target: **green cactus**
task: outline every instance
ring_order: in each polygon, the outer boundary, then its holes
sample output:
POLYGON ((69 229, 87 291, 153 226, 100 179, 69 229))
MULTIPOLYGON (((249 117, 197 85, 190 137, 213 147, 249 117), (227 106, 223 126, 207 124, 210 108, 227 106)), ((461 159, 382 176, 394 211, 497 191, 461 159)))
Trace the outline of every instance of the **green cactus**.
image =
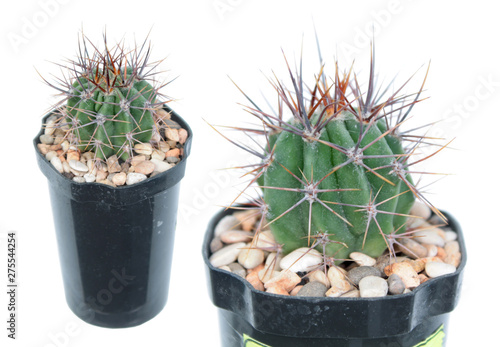
POLYGON ((119 44, 109 49, 104 37, 104 48, 100 51, 83 36, 77 61, 70 62, 67 68, 70 76, 60 81, 62 85, 56 85, 46 82, 61 92, 64 98, 58 105, 59 111, 65 115, 65 122, 70 128, 70 141, 83 151, 93 151, 97 159, 105 159, 115 154, 124 161, 129 158, 136 143, 146 143, 150 141, 155 130, 155 122, 153 114, 163 103, 158 101, 159 90, 150 83, 153 69, 157 63, 149 64, 150 48, 143 45, 129 51, 119 44), (94 48, 94 54, 89 54, 88 45, 94 48))
POLYGON ((261 110, 251 99, 247 98, 253 105, 247 109, 265 126, 262 130, 250 129, 240 129, 247 132, 264 134, 266 139, 265 153, 240 146, 261 159, 260 164, 251 167, 251 171, 255 176, 249 184, 258 183, 263 192, 262 200, 257 203, 281 250, 286 253, 301 247, 316 247, 331 261, 338 261, 357 250, 374 257, 380 256, 388 247, 393 255, 397 237, 407 237, 406 223, 416 198, 428 204, 436 214, 445 217, 428 202, 417 189, 410 176, 410 167, 417 162, 409 162, 426 137, 399 131, 399 127, 407 118, 414 104, 419 102, 422 89, 412 96, 399 95, 401 88, 394 94, 384 97, 384 92, 375 89, 374 74, 374 64, 372 59, 369 82, 365 91, 360 88, 355 74, 347 73, 341 79, 337 65, 332 85, 326 85, 327 79, 322 72, 310 92, 306 94, 301 75, 290 72, 293 89, 289 92, 278 79, 273 84, 279 99, 279 114, 269 114, 261 110), (285 122, 284 114, 285 107, 293 116, 285 122))

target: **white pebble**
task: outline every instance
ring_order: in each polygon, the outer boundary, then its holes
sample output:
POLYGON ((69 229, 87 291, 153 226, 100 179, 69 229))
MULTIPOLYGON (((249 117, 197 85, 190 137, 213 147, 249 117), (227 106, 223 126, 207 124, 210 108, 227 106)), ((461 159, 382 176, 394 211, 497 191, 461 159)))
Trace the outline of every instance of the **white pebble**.
POLYGON ((126 184, 128 185, 132 185, 138 183, 147 179, 147 176, 143 174, 139 173, 128 173, 127 176, 126 184))
POLYGON ((441 276, 448 274, 453 273, 456 271, 456 267, 452 265, 446 263, 438 262, 427 262, 425 266, 425 270, 428 276, 432 278, 438 277, 441 276))
POLYGON ((320 252, 314 249, 311 249, 306 247, 302 247, 295 250, 290 253, 281 259, 280 265, 282 269, 288 269, 293 272, 301 272, 310 270, 315 267, 322 263, 323 259, 320 252))
POLYGON ((79 183, 84 183, 87 181, 82 177, 78 176, 74 176, 72 180, 79 183))
POLYGON ((445 238, 446 242, 453 241, 455 241, 457 238, 457 233, 453 231, 446 231, 445 234, 445 238))
POLYGON ((252 269, 261 264, 264 260, 265 255, 263 251, 259 249, 251 248, 251 244, 249 242, 244 249, 242 249, 238 256, 238 261, 244 268, 248 269, 252 269))
POLYGON ((168 162, 156 159, 152 158, 154 159, 149 160, 153 163, 155 167, 154 171, 159 172, 163 172, 168 170, 175 166, 174 165, 169 163, 168 162))
POLYGON ((419 201, 416 201, 412 207, 410 211, 410 215, 415 216, 421 217, 425 220, 429 219, 431 215, 431 209, 425 204, 419 201))
POLYGON ((45 156, 46 159, 50 162, 53 157, 57 157, 57 153, 54 151, 49 151, 45 156))
POLYGON ((227 265, 236 261, 240 252, 241 252, 241 248, 245 247, 245 243, 241 242, 226 246, 211 255, 209 259, 210 263, 215 267, 219 267, 225 265, 227 265))
POLYGON ((353 259, 358 265, 363 266, 374 266, 376 263, 376 259, 373 258, 360 252, 353 252, 349 255, 351 259, 353 259))
POLYGON ((84 173, 84 172, 88 172, 89 169, 88 169, 87 165, 86 165, 79 161, 73 159, 69 161, 69 165, 73 170, 84 173))
POLYGON ((88 173, 83 176, 83 177, 86 182, 89 183, 95 182, 96 178, 94 174, 90 173, 88 173))
POLYGON ((218 223, 216 227, 215 226, 214 236, 218 237, 225 231, 233 229, 237 227, 239 223, 238 219, 232 215, 227 215, 222 218, 218 223))
POLYGON ((59 173, 63 173, 64 170, 63 169, 62 163, 58 156, 54 156, 50 161, 50 162, 56 169, 59 173))
POLYGON ((267 230, 266 231, 262 231, 255 236, 254 240, 256 239, 255 247, 260 248, 265 250, 265 249, 273 246, 276 244, 275 239, 271 232, 272 231, 267 230))
POLYGON ((434 245, 441 247, 445 246, 445 241, 439 234, 437 228, 433 228, 435 229, 427 229, 418 231, 414 233, 415 237, 414 240, 419 241, 417 242, 422 243, 434 245))
POLYGON ((359 289, 361 297, 382 297, 387 295, 388 291, 388 286, 387 281, 380 277, 374 276, 367 276, 362 279, 359 283, 359 289))

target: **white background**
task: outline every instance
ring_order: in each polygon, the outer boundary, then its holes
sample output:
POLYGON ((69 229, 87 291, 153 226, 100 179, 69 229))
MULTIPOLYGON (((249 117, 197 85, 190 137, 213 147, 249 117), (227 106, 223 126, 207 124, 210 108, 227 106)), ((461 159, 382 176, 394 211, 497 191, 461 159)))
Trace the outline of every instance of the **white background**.
MULTIPOLYGON (((388 81, 398 73, 401 81, 432 60, 426 91, 427 100, 415 107, 413 114, 418 125, 443 120, 432 129, 435 135, 454 140, 452 149, 444 151, 422 168, 430 171, 453 173, 429 189, 431 202, 457 216, 465 232, 469 256, 460 304, 451 316, 448 346, 491 346, 497 334, 497 313, 500 308, 496 297, 499 237, 498 218, 498 145, 500 82, 500 61, 498 9, 489 1, 269 1, 257 0, 127 1, 72 1, 26 0, 1 10, 1 74, 0 173, 1 195, 0 224, 0 288, 5 288, 6 276, 5 233, 15 229, 19 236, 18 257, 20 276, 18 341, 8 341, 6 330, 0 328, 0 346, 151 346, 194 345, 219 346, 216 310, 209 301, 201 252, 201 244, 207 222, 218 207, 231 201, 242 185, 235 172, 217 170, 234 164, 234 159, 246 158, 217 134, 202 120, 223 125, 243 125, 249 118, 237 102, 246 102, 226 75, 259 100, 260 91, 270 91, 266 79, 273 71, 286 80, 282 48, 292 64, 299 58, 303 41, 304 72, 311 75, 319 70, 313 22, 317 29, 328 73, 332 73, 335 56, 347 68, 354 58, 361 80, 366 77, 370 36, 375 38, 378 73, 388 81), (150 37, 154 45, 153 58, 168 57, 163 65, 166 79, 181 76, 164 91, 179 100, 171 106, 191 124, 195 137, 186 175, 182 183, 173 267, 168 303, 164 311, 153 320, 137 328, 121 330, 108 330, 87 325, 73 315, 65 303, 46 179, 37 168, 31 140, 38 131, 41 117, 54 101, 51 89, 42 83, 34 68, 46 76, 59 71, 48 61, 60 62, 66 57, 74 58, 77 47, 77 36, 82 27, 88 37, 99 43, 105 27, 111 42, 122 38, 142 40, 152 28, 150 37), (58 345, 50 337, 59 336, 58 345), (73 334, 67 336, 68 326, 73 334)), ((0 296, 0 322, 7 319, 7 295, 0 296)), ((425 72, 425 66, 416 74, 412 90, 417 90, 425 72)))

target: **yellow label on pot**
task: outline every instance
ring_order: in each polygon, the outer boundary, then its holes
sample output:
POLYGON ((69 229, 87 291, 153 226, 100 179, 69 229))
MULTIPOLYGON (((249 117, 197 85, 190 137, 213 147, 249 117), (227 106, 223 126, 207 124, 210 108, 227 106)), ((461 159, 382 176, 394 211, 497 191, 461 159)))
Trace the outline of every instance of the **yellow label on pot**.
MULTIPOLYGON (((442 347, 443 345, 445 335, 443 325, 441 325, 435 332, 424 341, 418 344, 412 347, 442 347)), ((243 334, 243 346, 246 347, 272 347, 262 343, 252 338, 245 334, 243 334)))
POLYGON ((443 325, 441 325, 436 332, 435 332, 424 341, 414 346, 415 347, 442 347, 443 345, 445 335, 443 325))
POLYGON ((243 346, 246 347, 271 347, 271 346, 261 343, 245 334, 243 334, 243 346))

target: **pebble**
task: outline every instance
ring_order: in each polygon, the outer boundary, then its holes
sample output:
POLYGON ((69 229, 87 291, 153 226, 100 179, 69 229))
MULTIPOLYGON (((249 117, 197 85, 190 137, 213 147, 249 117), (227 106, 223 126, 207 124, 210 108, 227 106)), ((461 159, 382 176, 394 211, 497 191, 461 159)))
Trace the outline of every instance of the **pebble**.
POLYGON ((125 184, 127 179, 127 174, 123 172, 119 172, 121 173, 116 173, 112 178, 112 183, 116 185, 117 186, 121 186, 125 184))
POLYGON ((68 163, 68 161, 67 163, 66 161, 62 163, 62 165, 64 173, 70 173, 71 168, 70 167, 68 163))
POLYGON ((155 113, 159 118, 163 120, 167 120, 171 118, 171 114, 162 108, 161 108, 157 110, 156 109, 155 113))
POLYGON ((61 161, 58 157, 54 156, 50 161, 50 162, 59 173, 63 173, 63 166, 61 161))
POLYGON ((393 274, 389 276, 387 280, 389 293, 394 295, 401 294, 403 293, 406 288, 406 287, 401 278, 397 274, 393 274))
POLYGON ((381 273, 377 268, 369 266, 361 266, 352 269, 347 272, 347 276, 351 282, 355 285, 358 285, 359 283, 364 277, 371 276, 381 277, 381 273))
POLYGON ((107 164, 109 174, 110 173, 114 173, 119 172, 121 171, 121 167, 119 163, 119 161, 116 155, 113 155, 108 158, 106 162, 107 164))
POLYGON ((218 267, 223 265, 227 265, 236 261, 240 252, 243 247, 245 247, 245 243, 241 242, 226 246, 211 255, 209 259, 210 263, 215 267, 218 267))
POLYGON ((254 237, 255 247, 260 248, 264 250, 267 248, 273 247, 276 244, 275 239, 271 232, 272 231, 267 230, 266 231, 262 231, 260 232, 254 237))
POLYGON ((445 231, 445 241, 447 242, 451 241, 455 241, 457 238, 458 237, 456 232, 452 231, 445 231))
POLYGON ((414 234, 416 237, 414 239, 420 243, 424 243, 434 245, 441 247, 443 247, 445 243, 445 240, 439 235, 439 231, 438 228, 431 228, 433 229, 420 230, 415 232, 414 234))
MULTIPOLYGON (((80 152, 79 152, 76 150, 68 150, 68 152, 66 154, 66 160, 69 161, 73 160, 80 161, 80 152)), ((82 163, 86 164, 85 163, 84 160, 82 163)))
POLYGON ((84 177, 76 176, 72 178, 72 180, 78 183, 86 183, 86 181, 84 177))
POLYGON ((323 259, 321 254, 319 251, 305 247, 301 247, 291 252, 287 255, 282 258, 280 265, 282 269, 288 269, 294 272, 304 272, 308 271, 322 263, 323 259))
POLYGON ((327 288, 323 283, 317 282, 310 282, 306 284, 305 284, 298 292, 296 296, 301 297, 324 297, 327 290, 327 288))
POLYGON ((265 288, 269 288, 275 285, 282 287, 287 293, 291 291, 297 284, 301 282, 301 278, 295 273, 289 270, 282 270, 278 275, 263 283, 265 288))
POLYGON ((166 156, 166 161, 169 163, 174 164, 178 163, 180 160, 179 158, 171 156, 167 157, 166 156))
POLYGON ((280 262, 282 258, 282 255, 277 256, 277 253, 275 252, 271 252, 267 257, 265 262, 265 266, 273 270, 278 271, 282 270, 282 268, 280 266, 280 262))
POLYGON ((327 291, 326 296, 331 297, 338 297, 352 289, 351 283, 346 279, 346 275, 344 270, 335 266, 331 266, 328 271, 327 275, 331 286, 329 290, 327 291))
POLYGON ((233 215, 226 215, 219 221, 215 228, 214 235, 214 236, 219 237, 222 233, 226 231, 237 227, 239 222, 233 215))
POLYGON ((101 181, 106 179, 108 175, 108 173, 106 171, 102 170, 98 170, 96 174, 96 181, 101 181))
POLYGON ((352 259, 359 265, 362 266, 374 266, 376 263, 376 259, 373 258, 360 252, 353 252, 348 256, 352 259))
POLYGON ((57 153, 54 151, 49 151, 45 156, 46 160, 48 160, 50 162, 53 157, 57 157, 57 153))
POLYGON ((165 131, 165 137, 169 140, 176 141, 174 142, 179 142, 179 134, 177 129, 167 128, 165 131))
POLYGON ((277 276, 281 273, 280 272, 275 270, 271 267, 265 267, 257 273, 260 280, 264 283, 277 276))
POLYGON ((431 209, 425 204, 419 201, 416 201, 412 207, 410 211, 410 215, 415 216, 422 217, 424 221, 425 220, 429 219, 432 213, 431 209))
POLYGON ((88 166, 79 161, 73 160, 68 161, 70 168, 76 171, 83 173, 85 173, 89 171, 88 166))
POLYGON ((406 255, 412 258, 421 258, 426 257, 428 256, 428 252, 426 248, 418 242, 412 239, 403 237, 398 240, 403 245, 398 248, 406 255))
POLYGON ((456 271, 456 267, 450 264, 448 264, 440 262, 427 262, 425 266, 425 271, 427 275, 431 278, 433 278, 453 273, 456 271))
POLYGON ((252 269, 256 267, 264 261, 265 257, 264 251, 258 249, 252 248, 251 243, 246 244, 246 248, 242 249, 238 256, 238 261, 241 265, 247 269, 252 269))
POLYGON ((169 150, 165 153, 166 158, 167 157, 174 157, 179 158, 180 156, 180 149, 178 148, 174 148, 169 150))
POLYGON ((150 162, 154 164, 154 171, 157 172, 164 172, 172 168, 174 165, 171 164, 167 162, 158 160, 159 159, 151 159, 150 162))
POLYGON ((152 162, 148 160, 145 160, 135 166, 135 171, 136 173, 140 173, 146 175, 148 175, 152 173, 155 169, 155 164, 152 162))
POLYGON ((161 161, 165 160, 165 153, 163 151, 156 149, 154 149, 152 154, 151 155, 151 159, 155 159, 161 161))
POLYGON ((91 174, 92 173, 88 173, 83 176, 83 177, 86 182, 89 183, 95 182, 96 178, 95 175, 91 174))
POLYGON ((152 145, 148 143, 139 143, 134 146, 134 151, 139 154, 150 155, 152 154, 153 150, 152 145))
POLYGON ((51 135, 47 134, 44 134, 40 136, 39 139, 42 144, 50 145, 54 143, 54 139, 51 135))
POLYGON ((417 287, 420 283, 417 272, 413 269, 412 265, 407 262, 403 262, 399 263, 392 264, 387 266, 384 270, 387 276, 389 276, 393 274, 397 274, 401 279, 405 285, 406 288, 413 288, 417 287))
POLYGON ((170 119, 163 119, 167 127, 173 129, 180 129, 181 127, 178 123, 170 119))
POLYGON ((235 212, 233 215, 239 221, 242 230, 247 231, 252 231, 257 220, 257 214, 255 210, 252 209, 248 210, 235 212))
POLYGON ((184 144, 186 141, 188 137, 188 133, 186 129, 181 128, 181 129, 178 130, 179 140, 178 142, 181 144, 184 144))
POLYGON ((49 117, 45 126, 44 133, 44 134, 48 135, 52 135, 55 132, 56 128, 55 129, 56 118, 49 117))
POLYGON ((267 293, 276 294, 280 295, 289 296, 289 295, 288 291, 281 286, 279 285, 273 285, 265 288, 267 293))
POLYGON ((159 150, 163 152, 167 152, 170 148, 170 147, 167 142, 162 141, 160 142, 159 142, 158 146, 159 150))
POLYGON ((227 244, 239 242, 248 242, 252 240, 253 236, 253 234, 249 232, 245 231, 237 230, 228 230, 222 233, 221 232, 220 238, 223 242, 227 244))
POLYGON ((243 278, 245 278, 247 273, 246 274, 246 270, 238 263, 235 263, 235 262, 228 265, 227 265, 232 273, 234 273, 239 276, 243 278))
POLYGON ((380 277, 374 276, 367 276, 362 279, 359 284, 360 297, 383 297, 387 295, 388 291, 388 282, 380 277))
POLYGON ((128 185, 132 185, 140 182, 146 180, 147 176, 143 174, 139 173, 128 173, 127 175, 126 184, 128 185))
POLYGON ((251 271, 246 277, 246 279, 256 290, 263 291, 265 290, 264 286, 258 275, 258 271, 251 271))
POLYGON ((341 295, 340 297, 353 298, 359 298, 360 296, 360 291, 357 289, 353 289, 355 290, 351 290, 341 295))
POLYGON ((330 288, 331 287, 330 282, 327 275, 322 271, 324 270, 315 270, 307 274, 307 278, 308 277, 310 282, 319 282, 323 284, 326 288, 330 288))
POLYGON ((291 297, 292 296, 296 296, 298 293, 303 287, 303 285, 298 285, 289 293, 291 297))
POLYGON ((214 237, 211 242, 210 245, 211 254, 212 253, 214 253, 219 250, 224 246, 220 238, 218 237, 214 237))
POLYGON ((433 257, 437 255, 438 250, 436 245, 423 244, 423 245, 427 250, 427 257, 433 257))
POLYGON ((420 284, 424 283, 429 280, 429 276, 428 278, 425 274, 422 273, 417 276, 419 276, 420 284))
POLYGON ((146 156, 144 155, 136 155, 131 159, 130 164, 135 167, 136 166, 142 162, 146 160, 146 156))

